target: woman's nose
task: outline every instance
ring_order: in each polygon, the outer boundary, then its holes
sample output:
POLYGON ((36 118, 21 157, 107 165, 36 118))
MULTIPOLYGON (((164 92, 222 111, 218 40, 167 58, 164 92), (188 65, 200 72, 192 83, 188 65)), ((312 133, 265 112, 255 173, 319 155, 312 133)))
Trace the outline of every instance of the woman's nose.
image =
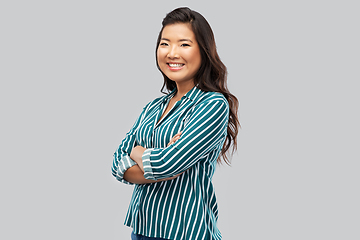
POLYGON ((175 58, 179 58, 178 50, 175 46, 171 48, 170 48, 168 53, 168 57, 172 59, 175 58))

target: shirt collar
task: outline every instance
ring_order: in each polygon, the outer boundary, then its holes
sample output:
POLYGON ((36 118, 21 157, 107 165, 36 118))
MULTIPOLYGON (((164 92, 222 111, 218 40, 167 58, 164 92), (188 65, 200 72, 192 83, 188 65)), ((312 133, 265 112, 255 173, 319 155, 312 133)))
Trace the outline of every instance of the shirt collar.
MULTIPOLYGON (((195 101, 195 100, 199 95, 202 91, 196 86, 195 86, 183 96, 183 98, 187 98, 191 100, 191 101, 195 101)), ((163 102, 165 102, 172 98, 176 93, 177 88, 174 88, 170 93, 165 96, 164 95, 163 102)))
POLYGON ((174 88, 171 92, 164 96, 162 100, 164 102, 166 102, 174 96, 176 92, 176 88, 174 88))
MULTIPOLYGON (((197 85, 195 86, 183 96, 183 98, 187 98, 191 100, 191 101, 195 101, 198 97, 201 92, 202 92, 201 89, 198 88, 197 85)), ((163 97, 162 102, 166 102, 170 99, 176 94, 177 88, 174 88, 170 93, 163 97)))
POLYGON ((201 92, 201 90, 196 86, 198 85, 194 86, 191 90, 187 92, 184 96, 185 97, 193 101, 198 97, 201 92))

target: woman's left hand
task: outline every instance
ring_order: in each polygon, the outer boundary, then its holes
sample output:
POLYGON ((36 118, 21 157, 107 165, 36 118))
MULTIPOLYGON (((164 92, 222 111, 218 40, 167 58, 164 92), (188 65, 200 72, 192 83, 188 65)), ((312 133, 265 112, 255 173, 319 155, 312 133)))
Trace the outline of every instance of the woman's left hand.
MULTIPOLYGON (((133 148, 130 154, 130 158, 135 161, 143 172, 144 172, 142 158, 143 153, 147 149, 141 146, 137 146, 133 148)), ((170 141, 167 146, 169 146, 174 143, 178 140, 180 139, 180 134, 181 136, 182 132, 180 132, 173 136, 173 137, 170 141)))
POLYGON ((167 146, 169 146, 174 143, 178 140, 180 139, 180 134, 181 136, 182 132, 180 132, 175 135, 173 137, 170 141, 167 146))

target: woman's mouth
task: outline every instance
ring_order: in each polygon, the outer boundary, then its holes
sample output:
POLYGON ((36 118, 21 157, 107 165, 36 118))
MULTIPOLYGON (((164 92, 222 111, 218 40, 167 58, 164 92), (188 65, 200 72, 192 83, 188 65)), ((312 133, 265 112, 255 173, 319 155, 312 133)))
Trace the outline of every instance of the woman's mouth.
POLYGON ((174 70, 178 70, 182 69, 185 64, 179 63, 167 63, 167 67, 168 65, 169 69, 174 70))

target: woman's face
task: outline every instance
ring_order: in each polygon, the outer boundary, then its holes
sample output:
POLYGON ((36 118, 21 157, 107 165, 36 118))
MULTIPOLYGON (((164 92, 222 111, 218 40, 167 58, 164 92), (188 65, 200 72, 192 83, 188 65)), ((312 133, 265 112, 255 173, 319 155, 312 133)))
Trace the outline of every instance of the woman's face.
POLYGON ((174 81, 178 84, 184 83, 192 80, 199 69, 201 64, 201 59, 200 50, 194 34, 189 24, 183 23, 175 23, 177 24, 166 25, 163 29, 157 52, 157 58, 158 64, 162 72, 170 79, 174 81))

